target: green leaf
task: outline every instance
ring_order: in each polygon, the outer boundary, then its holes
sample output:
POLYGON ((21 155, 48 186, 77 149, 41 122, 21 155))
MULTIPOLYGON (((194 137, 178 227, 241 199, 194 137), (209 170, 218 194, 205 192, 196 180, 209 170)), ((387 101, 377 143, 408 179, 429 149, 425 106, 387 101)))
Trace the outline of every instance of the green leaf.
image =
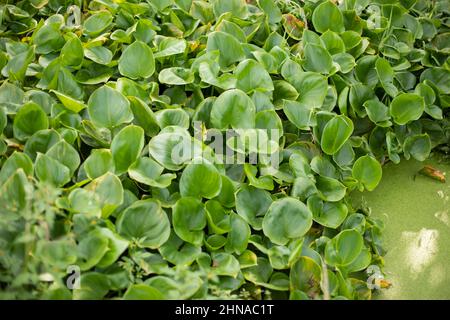
POLYGON ((304 66, 307 71, 311 71, 326 74, 331 73, 333 65, 333 61, 331 56, 325 48, 319 45, 313 44, 307 44, 304 49, 305 61, 304 66))
POLYGON ((4 205, 4 212, 10 212, 14 214, 14 215, 19 214, 28 206, 29 201, 33 188, 26 175, 23 169, 19 168, 13 173, 8 178, 1 186, 0 191, 0 200, 4 205))
POLYGON ((327 154, 331 155, 336 153, 342 147, 353 132, 353 122, 347 117, 343 115, 339 115, 334 117, 329 121, 328 121, 323 130, 321 140, 321 146, 323 151, 327 154))
POLYGON ((132 284, 127 290, 124 295, 123 298, 125 300, 163 300, 166 298, 165 297, 160 291, 155 288, 148 285, 142 284, 132 284))
POLYGON ((103 32, 111 23, 113 19, 112 14, 107 11, 102 11, 100 12, 92 15, 84 21, 83 27, 83 31, 91 37, 93 37, 97 36, 103 32))
POLYGON ((52 267, 56 267, 64 270, 68 266, 75 263, 77 259, 77 247, 73 241, 65 240, 52 240, 54 241, 49 241, 38 243, 38 251, 43 261, 52 267))
POLYGON ((321 200, 319 196, 310 196, 307 201, 307 205, 309 209, 313 214, 313 220, 322 225, 326 227, 335 229, 339 227, 344 221, 347 216, 348 210, 347 206, 342 202, 325 202, 321 200))
POLYGON ((169 126, 176 126, 188 129, 189 127, 189 114, 181 108, 175 109, 167 109, 161 110, 155 113, 155 116, 160 128, 163 129, 169 126))
POLYGON ((385 127, 393 125, 392 124, 389 120, 390 118, 389 111, 388 107, 378 100, 377 99, 373 99, 365 102, 364 101, 364 106, 368 116, 370 120, 379 126, 385 127))
POLYGON ((135 202, 120 215, 116 223, 117 230, 122 236, 131 241, 135 241, 138 245, 142 247, 154 249, 158 248, 168 240, 170 235, 170 223, 168 217, 158 202, 152 199, 140 200, 135 202))
POLYGON ((212 3, 214 14, 218 19, 222 14, 229 12, 236 18, 246 19, 248 14, 248 9, 245 0, 213 0, 212 3))
POLYGON ((121 255, 128 247, 129 243, 124 239, 114 232, 107 228, 100 228, 99 230, 101 235, 108 239, 108 251, 104 254, 102 258, 96 265, 101 268, 105 268, 113 264, 121 255))
POLYGON ((205 162, 203 163, 190 163, 184 170, 180 179, 180 192, 182 196, 202 197, 204 198, 211 199, 217 196, 221 189, 222 182, 220 174, 215 167, 211 164, 205 162), (203 183, 198 183, 200 181, 203 183))
POLYGON ((180 239, 176 234, 177 233, 172 232, 168 241, 163 244, 159 249, 161 254, 164 259, 175 265, 189 265, 193 263, 198 257, 202 252, 201 246, 195 246, 180 239))
POLYGON ((373 191, 381 180, 382 175, 382 171, 381 164, 374 158, 369 155, 365 155, 357 159, 354 164, 352 170, 352 175, 361 185, 360 190, 362 191, 363 188, 365 188, 369 191, 373 191))
POLYGON ((390 113, 393 118, 394 122, 398 124, 403 125, 409 122, 419 119, 423 113, 425 106, 424 99, 420 96, 416 94, 412 93, 402 93, 393 99, 390 105, 390 113))
POLYGON ((225 129, 230 126, 235 129, 241 129, 254 128, 255 122, 255 116, 256 108, 251 99, 242 91, 238 89, 234 89, 223 92, 214 102, 211 113, 211 122, 214 127, 218 129, 225 129))
POLYGON ((162 58, 178 54, 184 53, 186 49, 186 41, 183 39, 178 39, 170 37, 163 37, 158 35, 156 39, 158 43, 158 51, 154 54, 154 58, 162 58))
POLYGON ((348 265, 354 261, 360 254, 364 247, 364 243, 361 235, 357 230, 352 229, 342 231, 336 236, 327 243, 325 247, 325 261, 328 265, 339 267, 348 265))
POLYGON ((236 38, 229 34, 219 31, 215 31, 208 35, 207 47, 207 51, 219 50, 219 61, 221 68, 225 68, 234 63, 243 60, 245 57, 244 52, 241 45, 236 38))
POLYGON ((334 202, 341 200, 345 196, 346 192, 346 187, 338 180, 328 177, 320 176, 316 178, 316 186, 319 192, 319 196, 324 200, 334 202))
POLYGON ((320 108, 324 101, 327 94, 328 86, 327 79, 323 76, 318 73, 312 72, 301 72, 299 73, 290 75, 286 78, 295 88, 299 93, 298 102, 302 103, 306 105, 311 108, 320 108))
POLYGON ((167 127, 157 135, 150 140, 149 145, 149 151, 151 156, 167 169, 176 171, 184 167, 184 164, 191 160, 193 156, 192 151, 193 144, 192 139, 187 130, 179 127, 167 127))
POLYGON ((321 33, 323 33, 328 30, 335 31, 333 32, 341 33, 345 31, 343 15, 336 5, 332 1, 327 0, 316 7, 314 11, 312 16, 312 20, 315 30, 321 33))
POLYGON ((104 65, 108 65, 110 64, 113 57, 113 53, 107 48, 102 46, 93 46, 95 47, 86 48, 84 52, 85 57, 99 64, 104 65))
POLYGON ((88 270, 97 265, 108 250, 108 238, 104 237, 101 233, 99 229, 94 229, 82 238, 77 247, 78 253, 78 259, 77 263, 79 264, 82 271, 88 270))
POLYGON ((303 130, 307 130, 315 124, 314 109, 307 105, 297 101, 293 101, 285 100, 283 104, 283 110, 290 122, 294 124, 298 128, 303 130))
POLYGON ((93 149, 90 155, 85 161, 83 165, 86 173, 89 178, 92 179, 98 178, 108 172, 114 172, 114 163, 110 149, 93 149))
POLYGON ((263 218, 272 202, 270 195, 267 191, 250 186, 244 185, 236 193, 236 210, 239 215, 243 217, 245 221, 251 225, 255 230, 262 230, 262 222, 263 218))
POLYGON ((109 172, 95 179, 84 188, 93 193, 100 206, 101 210, 102 217, 107 218, 118 206, 122 204, 124 198, 123 193, 123 189, 122 184, 119 178, 115 175, 109 172))
POLYGON ((298 238, 304 235, 308 231, 312 224, 312 214, 304 204, 295 198, 287 197, 277 200, 272 203, 264 217, 262 226, 264 234, 274 243, 280 245, 285 245, 289 240, 298 238))
POLYGON ((300 290, 306 292, 310 294, 316 294, 320 292, 320 287, 322 271, 319 265, 311 258, 306 256, 302 256, 295 262, 290 271, 290 285, 293 290, 300 290))
POLYGON ((163 83, 171 85, 183 85, 191 83, 194 81, 194 74, 189 69, 178 67, 172 67, 170 68, 162 69, 158 76, 158 80, 162 83, 163 83))
POLYGON ((24 174, 27 176, 31 176, 33 173, 33 163, 27 154, 20 152, 15 151, 8 157, 2 165, 0 172, 0 185, 6 182, 18 169, 22 169, 24 174))
POLYGON ((141 157, 128 168, 128 173, 131 178, 136 181, 153 187, 162 188, 167 188, 171 184, 172 180, 176 178, 175 174, 168 173, 162 174, 164 168, 155 161, 147 157, 141 157))
POLYGON ((235 73, 237 80, 236 84, 236 88, 241 90, 247 93, 250 93, 255 90, 262 91, 273 91, 274 87, 270 76, 268 72, 257 62, 254 60, 248 59, 241 62, 237 67, 234 73, 235 73))
POLYGON ((71 37, 64 45, 62 49, 61 48, 60 58, 62 65, 74 67, 78 67, 82 64, 84 56, 83 46, 81 40, 76 36, 71 37))
POLYGON ((141 153, 142 149, 144 146, 144 130, 140 127, 133 125, 128 125, 118 132, 114 138, 111 143, 111 151, 115 167, 116 173, 121 174, 127 171, 131 164, 137 160, 141 153))
POLYGON ((46 182, 56 187, 62 187, 70 181, 71 177, 70 173, 70 169, 56 160, 49 156, 39 153, 37 156, 35 164, 35 174, 38 179, 43 182, 46 182))
POLYGON ((55 144, 47 151, 46 155, 56 160, 67 167, 70 171, 70 175, 73 175, 76 170, 80 164, 80 158, 77 150, 71 145, 64 140, 62 140, 55 144))
POLYGON ((132 121, 133 117, 129 101, 118 91, 106 85, 95 90, 90 97, 88 101, 88 111, 90 119, 97 125, 103 127, 112 128, 132 121))
POLYGON ((240 270, 240 266, 238 261, 233 255, 226 253, 213 253, 212 256, 213 265, 212 272, 217 275, 225 276, 229 276, 235 278, 237 277, 240 270))
POLYGON ((23 141, 30 137, 36 132, 40 130, 47 129, 49 125, 49 121, 46 114, 41 107, 37 104, 33 102, 28 102, 20 108, 15 116, 13 124, 13 128, 14 136, 19 140, 23 141))
POLYGON ((233 213, 229 216, 231 221, 230 224, 231 229, 227 235, 227 240, 225 246, 225 251, 233 253, 241 254, 246 250, 251 233, 250 227, 244 219, 240 216, 233 213))
POLYGON ((281 12, 278 6, 274 1, 270 0, 258 0, 258 4, 268 17, 269 23, 274 24, 278 23, 280 22, 282 17, 281 12))
POLYGON ((204 206, 199 199, 191 197, 183 197, 178 200, 173 208, 173 213, 172 220, 175 233, 183 240, 196 246, 200 246, 203 242, 204 234, 203 230, 206 225, 206 218, 204 206))
POLYGON ((143 42, 139 41, 135 41, 124 50, 119 60, 118 68, 120 73, 125 76, 133 79, 144 78, 150 77, 155 71, 155 64, 152 50, 143 42))
POLYGON ((111 284, 110 280, 105 274, 97 272, 90 272, 81 274, 80 283, 80 289, 73 289, 73 300, 97 300, 101 299, 109 292, 111 284))
POLYGON ((420 77, 420 81, 422 82, 426 80, 428 80, 435 85, 442 94, 450 94, 450 72, 447 70, 443 68, 436 67, 432 67, 425 70, 421 73, 420 77))
POLYGON ((146 135, 150 136, 154 136, 158 133, 160 129, 158 123, 154 114, 150 107, 143 101, 137 97, 129 96, 128 98, 130 102, 130 106, 132 111, 134 115, 134 119, 133 122, 137 125, 144 129, 146 135))
POLYGON ((431 142, 430 138, 428 134, 418 134, 416 135, 408 136, 405 140, 403 145, 404 155, 407 160, 411 156, 419 161, 424 161, 429 157, 431 150, 431 142))
POLYGON ((382 58, 378 58, 375 64, 375 69, 377 73, 379 79, 382 86, 385 90, 391 97, 395 97, 398 93, 398 90, 393 83, 394 75, 394 71, 388 61, 382 58))
POLYGON ((55 90, 51 90, 58 98, 64 106, 65 107, 69 110, 73 112, 78 113, 87 107, 84 103, 84 102, 73 98, 63 93, 59 92, 55 90))

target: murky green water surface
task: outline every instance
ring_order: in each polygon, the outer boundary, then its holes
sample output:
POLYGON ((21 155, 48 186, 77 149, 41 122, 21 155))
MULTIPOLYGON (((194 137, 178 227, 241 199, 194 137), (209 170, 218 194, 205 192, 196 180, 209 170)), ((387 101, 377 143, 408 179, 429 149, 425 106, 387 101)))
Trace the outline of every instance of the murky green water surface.
POLYGON ((385 224, 385 246, 388 251, 385 257, 385 270, 387 274, 387 279, 393 283, 391 288, 380 293, 374 298, 383 299, 450 299, 450 164, 444 163, 435 157, 424 162, 402 160, 400 164, 396 165, 391 163, 384 166, 382 181, 374 191, 354 194, 355 202, 363 200, 370 209, 372 215, 383 220, 385 224), (442 183, 427 177, 416 174, 426 163, 446 173, 447 183, 442 183))

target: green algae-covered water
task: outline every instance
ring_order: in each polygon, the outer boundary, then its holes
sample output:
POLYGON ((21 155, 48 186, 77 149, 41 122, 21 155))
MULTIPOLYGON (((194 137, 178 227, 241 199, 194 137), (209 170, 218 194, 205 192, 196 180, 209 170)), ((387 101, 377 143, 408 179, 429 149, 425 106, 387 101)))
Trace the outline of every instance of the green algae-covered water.
POLYGON ((423 162, 412 160, 403 160, 397 165, 390 163, 384 166, 382 180, 375 191, 354 194, 355 203, 363 200, 371 210, 371 215, 383 220, 385 224, 384 238, 387 251, 385 258, 386 279, 393 283, 391 289, 383 290, 374 298, 383 299, 450 299, 450 167, 450 163, 445 163, 434 157, 423 162), (427 163, 447 174, 447 182, 443 183, 416 173, 427 163))

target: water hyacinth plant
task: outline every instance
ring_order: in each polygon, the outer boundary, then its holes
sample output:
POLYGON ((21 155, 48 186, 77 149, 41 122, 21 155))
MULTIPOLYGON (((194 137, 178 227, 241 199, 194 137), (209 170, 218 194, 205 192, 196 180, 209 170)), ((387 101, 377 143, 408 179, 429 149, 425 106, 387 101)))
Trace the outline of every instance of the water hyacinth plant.
POLYGON ((127 0, 26 0, 0 2, 0 299, 210 299, 215 298, 272 299, 369 299, 380 286, 371 283, 374 268, 383 268, 382 223, 360 208, 354 208, 347 197, 352 190, 374 190, 381 179, 383 162, 414 158, 423 162, 433 150, 448 150, 450 127, 449 3, 445 0, 127 0))

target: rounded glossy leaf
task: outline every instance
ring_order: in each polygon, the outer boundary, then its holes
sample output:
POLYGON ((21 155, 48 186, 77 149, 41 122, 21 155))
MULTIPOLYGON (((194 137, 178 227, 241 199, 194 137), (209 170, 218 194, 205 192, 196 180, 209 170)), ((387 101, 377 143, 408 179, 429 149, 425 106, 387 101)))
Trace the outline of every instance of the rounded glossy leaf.
POLYGON ((133 96, 129 96, 128 98, 130 102, 130 106, 132 111, 134 115, 134 119, 133 123, 143 128, 147 136, 154 136, 158 133, 160 129, 158 123, 154 114, 150 107, 146 103, 140 99, 133 96))
POLYGON ((342 202, 325 202, 320 199, 320 197, 314 196, 308 198, 307 203, 308 207, 313 214, 313 219, 318 223, 326 227, 335 229, 341 225, 347 216, 348 210, 347 206, 342 202))
POLYGON ((116 224, 117 229, 120 234, 129 240, 136 241, 138 245, 142 247, 154 249, 158 248, 166 242, 170 235, 170 223, 166 214, 157 201, 149 199, 136 201, 121 214, 116 224))
POLYGON ((320 197, 324 200, 333 202, 341 200, 345 196, 346 192, 346 188, 340 181, 333 178, 326 177, 322 176, 318 176, 316 179, 316 186, 319 192, 320 197))
POLYGON ((113 139, 111 145, 111 151, 113 159, 115 166, 116 173, 120 174, 128 170, 131 164, 136 161, 140 154, 144 145, 144 130, 140 127, 133 125, 129 125, 121 130, 113 139))
POLYGON ((110 12, 106 11, 102 11, 100 12, 92 15, 84 21, 83 27, 85 34, 86 32, 89 36, 94 37, 98 35, 106 29, 111 23, 113 19, 113 18, 110 12))
POLYGON ((290 284, 291 288, 295 290, 300 290, 312 294, 316 294, 320 292, 320 288, 321 278, 322 271, 319 265, 311 258, 306 256, 302 256, 295 262, 290 271, 290 284))
POLYGON ((333 32, 341 33, 345 31, 344 23, 344 19, 342 14, 336 4, 331 1, 327 0, 321 4, 316 7, 314 11, 312 16, 312 20, 315 30, 321 33, 323 33, 328 30, 335 31, 333 32))
POLYGON ((93 193, 100 206, 102 213, 102 217, 107 218, 118 206, 122 204, 124 198, 123 193, 124 195, 122 184, 119 178, 115 175, 109 172, 97 178, 87 185, 85 189, 93 193))
POLYGON ((129 242, 121 237, 119 235, 107 228, 100 228, 99 230, 101 235, 108 239, 108 251, 103 255, 102 259, 98 262, 97 266, 103 268, 107 267, 114 263, 127 248, 128 248, 129 242))
POLYGON ((62 64, 68 66, 77 67, 81 65, 83 61, 83 57, 84 55, 82 43, 78 37, 74 36, 67 41, 61 50, 60 57, 62 64))
POLYGON ((38 179, 43 182, 47 182, 56 187, 61 187, 70 181, 71 177, 69 168, 64 165, 58 161, 49 156, 42 154, 38 154, 35 164, 35 174, 38 179))
POLYGON ((233 63, 243 60, 245 57, 245 55, 241 45, 236 38, 229 34, 219 31, 215 31, 208 35, 207 47, 207 51, 219 50, 219 62, 221 67, 223 68, 227 67, 233 63))
POLYGON ((343 115, 339 115, 334 117, 329 121, 328 121, 323 130, 321 140, 321 146, 323 151, 327 154, 332 155, 337 152, 344 144, 353 132, 354 127, 352 121, 347 117, 343 115))
POLYGON ((254 128, 255 122, 255 115, 256 109, 252 100, 242 91, 238 89, 234 89, 223 92, 214 102, 211 112, 211 122, 214 127, 218 129, 225 129, 230 126, 235 129, 254 128))
POLYGON ((402 125, 415 120, 419 119, 423 113, 425 106, 424 99, 420 96, 416 94, 412 93, 404 93, 399 95, 393 99, 390 105, 390 113, 393 118, 395 123, 402 125))
POLYGON ((251 232, 250 228, 246 221, 240 216, 232 213, 230 218, 231 222, 230 227, 232 228, 227 235, 227 241, 225 245, 225 251, 233 253, 241 254, 246 250, 251 232))
POLYGON ((155 69, 155 64, 152 50, 148 45, 143 42, 139 41, 135 41, 124 50, 120 58, 118 67, 121 74, 125 76, 133 79, 150 77, 154 73, 155 69))
POLYGON ((249 59, 241 62, 236 68, 235 73, 237 79, 236 88, 248 93, 255 90, 262 91, 270 91, 274 90, 273 82, 268 72, 259 63, 254 60, 249 59))
POLYGON ((80 288, 73 290, 73 300, 98 300, 103 298, 109 291, 111 286, 111 282, 107 275, 97 272, 90 272, 86 273, 83 273, 80 278, 80 288))
POLYGON ((217 169, 212 164, 206 163, 190 163, 184 170, 180 179, 180 192, 182 196, 202 197, 204 198, 211 199, 218 195, 221 189, 221 177, 217 169))
POLYGON ((175 233, 183 240, 196 246, 200 246, 203 242, 204 232, 203 230, 206 225, 206 216, 203 203, 199 199, 190 197, 184 197, 179 199, 173 208, 173 213, 172 220, 175 233))
POLYGON ((170 68, 162 69, 158 76, 158 80, 162 83, 168 84, 171 85, 183 85, 191 83, 194 81, 194 76, 193 72, 189 69, 184 68, 180 67, 172 67, 170 68))
POLYGON ((56 160, 70 169, 70 175, 73 175, 76 170, 80 164, 80 158, 77 150, 71 145, 64 140, 61 140, 50 148, 47 152, 46 155, 56 160))
POLYGON ((26 153, 19 152, 15 151, 8 157, 2 165, 0 172, 0 186, 13 175, 18 169, 22 169, 25 174, 29 176, 33 174, 33 163, 26 153))
POLYGON ((90 155, 83 164, 85 172, 90 179, 94 179, 103 175, 108 172, 114 172, 114 163, 110 149, 93 149, 90 155))
POLYGON ((414 158, 419 161, 423 161, 428 158, 431 151, 431 142, 430 137, 426 134, 422 134, 418 135, 408 136, 405 140, 403 148, 405 159, 409 159, 411 155, 414 158))
POLYGON ((251 225, 255 230, 262 230, 262 222, 263 218, 272 202, 272 198, 270 197, 270 193, 264 190, 256 188, 252 186, 245 185, 239 189, 236 194, 236 210, 239 215, 243 217, 245 221, 251 225))
POLYGON ((103 127, 112 128, 128 122, 132 121, 133 117, 129 101, 118 91, 110 87, 105 85, 94 91, 90 97, 88 103, 88 111, 90 119, 97 125, 103 127))
POLYGON ((170 173, 162 174, 164 168, 155 161, 147 157, 141 157, 129 167, 128 172, 129 176, 134 180, 141 183, 151 186, 159 188, 167 188, 171 184, 172 180, 176 178, 176 175, 170 173))
POLYGON ((14 136, 19 140, 25 140, 39 130, 48 129, 49 123, 47 116, 42 108, 37 104, 33 102, 29 102, 21 107, 16 114, 14 119, 13 128, 14 136))
POLYGON ((192 149, 193 145, 192 138, 186 129, 178 127, 167 127, 157 135, 150 140, 149 145, 149 152, 152 157, 167 169, 176 171, 181 169, 186 163, 192 159, 193 155, 192 149))
POLYGON ((199 257, 202 252, 201 246, 196 246, 190 243, 185 242, 178 237, 174 231, 172 231, 168 241, 163 244, 159 249, 161 254, 164 259, 175 265, 190 265, 199 257))
POLYGON ((332 266, 344 266, 348 265, 354 261, 360 254, 364 246, 363 238, 359 232, 353 229, 345 230, 341 232, 326 244, 325 251, 325 259, 326 263, 332 266))
POLYGON ((369 191, 373 191, 381 180, 382 174, 382 170, 381 165, 376 159, 369 155, 365 155, 357 159, 354 164, 352 170, 352 175, 361 185, 361 189, 365 188, 369 191))
POLYGON ((98 264, 104 255, 108 250, 108 238, 104 237, 101 233, 99 229, 94 229, 82 238, 78 245, 78 263, 82 271, 88 270, 98 264))
POLYGON ((212 2, 214 14, 218 19, 222 14, 230 12, 233 16, 237 18, 246 19, 246 18, 248 14, 248 8, 246 2, 243 0, 213 0, 212 2))
POLYGON ((333 65, 333 61, 331 56, 325 48, 319 45, 313 44, 306 44, 304 51, 305 57, 305 61, 304 66, 307 71, 311 71, 326 74, 330 73, 332 69, 333 65))
POLYGON ((294 198, 287 197, 274 201, 269 208, 267 213, 264 217, 262 226, 264 234, 274 243, 280 245, 285 245, 289 240, 301 237, 308 231, 312 224, 312 214, 306 206, 306 205, 294 198))
POLYGON ((229 276, 235 278, 237 277, 240 270, 240 266, 238 261, 233 255, 226 253, 212 253, 212 266, 213 264, 212 272, 217 275, 225 276, 229 276))
POLYGON ((133 284, 128 288, 123 297, 124 300, 164 300, 165 296, 157 289, 148 285, 144 284, 133 284))

